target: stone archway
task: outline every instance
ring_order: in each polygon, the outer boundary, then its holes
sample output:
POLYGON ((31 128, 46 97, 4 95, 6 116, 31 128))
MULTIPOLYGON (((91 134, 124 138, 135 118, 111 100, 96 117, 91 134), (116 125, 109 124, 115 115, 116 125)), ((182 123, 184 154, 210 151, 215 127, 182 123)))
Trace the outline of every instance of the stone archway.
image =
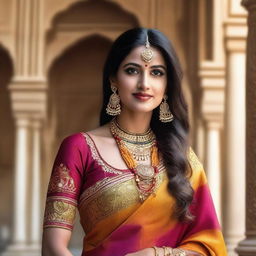
POLYGON ((10 82, 13 75, 13 64, 11 59, 7 51, 0 46, 0 123, 1 121, 0 130, 1 137, 0 144, 0 172, 1 176, 0 183, 0 210, 1 214, 0 219, 0 252, 7 245, 4 243, 8 242, 5 238, 9 240, 8 234, 12 228, 12 215, 9 213, 13 211, 13 191, 14 183, 13 185, 14 177, 13 179, 14 147, 14 125, 12 117, 11 102, 8 90, 8 86, 10 82))
MULTIPOLYGON (((47 145, 47 149, 49 156, 49 164, 47 168, 50 171, 53 159, 62 139, 67 136, 73 133, 89 130, 99 125, 99 115, 101 107, 102 97, 102 71, 106 55, 110 47, 112 41, 97 35, 87 38, 83 39, 65 51, 65 53, 55 60, 49 71, 48 77, 49 83, 48 110, 48 121, 47 136, 50 141, 47 145)), ((81 228, 77 224, 73 234, 73 238, 70 245, 72 247, 80 247, 83 237, 81 228)))
POLYGON ((82 38, 90 36, 94 34, 99 34, 113 41, 117 36, 126 30, 133 27, 139 26, 139 21, 133 14, 128 12, 121 8, 121 6, 115 3, 111 2, 92 0, 94 1, 81 1, 74 3, 64 10, 56 14, 53 18, 51 23, 51 27, 48 31, 46 37, 47 48, 46 55, 46 70, 47 70, 56 57, 61 55, 65 50, 82 38))
POLYGON ((55 127, 55 133, 54 137, 60 139, 69 134, 79 131, 83 131, 94 128, 98 123, 98 118, 101 105, 102 77, 102 71, 105 59, 111 43, 108 39, 95 35, 80 41, 71 47, 53 63, 48 73, 49 81, 49 114, 50 120, 56 118, 59 120, 55 127))

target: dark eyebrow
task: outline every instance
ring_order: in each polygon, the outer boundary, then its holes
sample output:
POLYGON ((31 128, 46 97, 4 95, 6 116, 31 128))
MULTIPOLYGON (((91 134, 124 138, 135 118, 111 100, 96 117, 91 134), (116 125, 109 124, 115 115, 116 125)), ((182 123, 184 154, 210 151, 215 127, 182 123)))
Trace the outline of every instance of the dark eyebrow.
MULTIPOLYGON (((140 65, 136 63, 131 62, 126 64, 122 67, 124 68, 128 66, 135 66, 141 68, 141 65, 140 65)), ((161 68, 165 70, 166 72, 166 67, 162 65, 154 65, 149 68, 161 68)))
POLYGON ((126 64, 122 67, 126 68, 124 67, 128 66, 132 65, 130 66, 135 66, 140 68, 142 66, 136 63, 131 62, 126 64))
POLYGON ((166 67, 162 65, 154 65, 149 68, 161 68, 165 70, 166 72, 166 67))

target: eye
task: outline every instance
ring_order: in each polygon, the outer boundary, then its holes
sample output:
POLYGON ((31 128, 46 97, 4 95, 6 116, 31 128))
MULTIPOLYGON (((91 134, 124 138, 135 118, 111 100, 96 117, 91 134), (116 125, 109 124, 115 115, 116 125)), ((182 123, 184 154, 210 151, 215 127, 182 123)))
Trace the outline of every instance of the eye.
POLYGON ((153 69, 151 72, 152 75, 155 76, 163 76, 165 74, 162 70, 158 69, 153 69))
POLYGON ((139 73, 139 70, 133 67, 129 67, 125 69, 125 72, 130 75, 137 74, 139 73))

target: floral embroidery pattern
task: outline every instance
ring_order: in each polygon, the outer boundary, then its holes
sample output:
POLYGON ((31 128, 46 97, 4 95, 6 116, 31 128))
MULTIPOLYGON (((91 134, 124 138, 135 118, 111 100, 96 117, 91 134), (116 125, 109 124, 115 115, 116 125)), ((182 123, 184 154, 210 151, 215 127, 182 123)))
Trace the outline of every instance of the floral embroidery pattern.
POLYGON ((70 175, 70 170, 63 164, 58 165, 60 166, 55 167, 49 184, 48 193, 59 192, 71 193, 72 194, 76 192, 76 189, 75 184, 73 179, 70 175))
POLYGON ((192 149, 190 147, 188 155, 189 162, 191 166, 192 170, 194 170, 199 171, 203 169, 203 167, 198 158, 192 149))
POLYGON ((69 229, 72 229, 73 227, 74 222, 76 213, 76 203, 71 200, 63 198, 64 197, 51 197, 47 199, 44 218, 44 227, 61 227, 69 229))
MULTIPOLYGON (((127 175, 118 176, 110 178, 106 178, 96 183, 91 187, 84 191, 80 198, 78 206, 79 211, 82 217, 81 220, 86 233, 89 233, 92 229, 98 222, 119 211, 127 208, 134 205, 134 209, 141 205, 138 192, 134 178, 132 174, 125 174, 127 175)), ((163 181, 163 180, 167 178, 166 173, 164 167, 161 167, 157 176, 156 185, 157 189, 163 181)))
POLYGON ((82 133, 86 140, 86 142, 90 148, 92 154, 92 158, 100 165, 105 172, 110 173, 117 174, 121 174, 124 173, 120 170, 114 168, 109 165, 108 165, 103 161, 98 152, 93 141, 92 140, 86 133, 82 133))

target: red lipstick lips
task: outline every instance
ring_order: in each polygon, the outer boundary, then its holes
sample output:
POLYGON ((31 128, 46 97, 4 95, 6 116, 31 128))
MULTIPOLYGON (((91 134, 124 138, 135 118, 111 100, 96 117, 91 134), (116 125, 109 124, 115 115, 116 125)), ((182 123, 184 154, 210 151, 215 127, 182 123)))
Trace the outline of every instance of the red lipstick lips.
POLYGON ((142 101, 146 101, 150 99, 151 97, 152 99, 152 96, 148 94, 140 92, 138 93, 133 93, 133 96, 142 101))

